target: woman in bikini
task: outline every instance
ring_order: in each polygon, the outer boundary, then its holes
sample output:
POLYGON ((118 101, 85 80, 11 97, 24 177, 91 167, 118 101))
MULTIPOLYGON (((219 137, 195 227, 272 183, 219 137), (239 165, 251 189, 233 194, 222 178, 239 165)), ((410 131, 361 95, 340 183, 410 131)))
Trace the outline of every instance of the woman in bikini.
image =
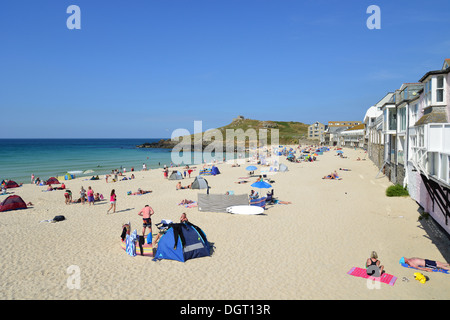
POLYGON ((367 274, 370 275, 374 275, 375 272, 371 266, 374 266, 379 268, 379 273, 380 277, 383 273, 384 271, 384 267, 382 264, 380 267, 380 262, 378 259, 377 253, 374 251, 373 250, 370 257, 366 262, 367 274))

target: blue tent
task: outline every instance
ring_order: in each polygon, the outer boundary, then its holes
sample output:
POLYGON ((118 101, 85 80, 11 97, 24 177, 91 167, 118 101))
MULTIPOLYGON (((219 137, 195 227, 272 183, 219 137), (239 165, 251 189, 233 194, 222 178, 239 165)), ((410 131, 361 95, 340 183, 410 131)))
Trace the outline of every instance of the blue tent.
POLYGON ((215 166, 213 166, 211 170, 211 175, 215 175, 220 174, 220 173, 219 169, 215 166))
POLYGON ((169 225, 169 228, 159 240, 157 251, 153 260, 157 260, 166 259, 184 262, 187 260, 206 256, 210 256, 210 246, 205 234, 200 228, 188 222, 184 223, 173 223, 169 225))

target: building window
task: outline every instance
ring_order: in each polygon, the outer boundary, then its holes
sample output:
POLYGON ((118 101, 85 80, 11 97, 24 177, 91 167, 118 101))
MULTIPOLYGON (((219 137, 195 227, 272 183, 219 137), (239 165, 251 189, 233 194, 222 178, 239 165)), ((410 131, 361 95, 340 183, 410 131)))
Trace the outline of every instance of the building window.
POLYGON ((443 102, 444 92, 444 78, 443 76, 439 76, 438 78, 437 76, 437 81, 436 98, 436 102, 443 102))
POLYGON ((431 103, 431 80, 429 80, 425 82, 424 90, 424 94, 426 105, 432 104, 431 103))
POLYGON ((399 126, 399 131, 405 131, 406 129, 406 108, 400 108, 398 112, 399 126))
POLYGON ((418 114, 418 103, 417 103, 413 105, 411 112, 411 124, 413 125, 417 122, 418 114))

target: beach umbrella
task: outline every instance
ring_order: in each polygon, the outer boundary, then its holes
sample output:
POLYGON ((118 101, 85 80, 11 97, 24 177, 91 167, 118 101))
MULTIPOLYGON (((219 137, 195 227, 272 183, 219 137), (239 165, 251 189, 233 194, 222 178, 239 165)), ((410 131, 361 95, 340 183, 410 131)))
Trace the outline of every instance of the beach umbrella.
POLYGON ((268 183, 264 181, 259 181, 257 182, 256 182, 251 185, 252 187, 260 189, 260 193, 261 195, 261 190, 262 188, 266 188, 267 189, 272 187, 271 184, 268 183))
POLYGON ((342 154, 344 152, 340 150, 338 151, 337 152, 337 153, 342 154))
POLYGON ((250 171, 254 171, 258 169, 257 168, 256 166, 250 166, 246 167, 246 170, 250 171))

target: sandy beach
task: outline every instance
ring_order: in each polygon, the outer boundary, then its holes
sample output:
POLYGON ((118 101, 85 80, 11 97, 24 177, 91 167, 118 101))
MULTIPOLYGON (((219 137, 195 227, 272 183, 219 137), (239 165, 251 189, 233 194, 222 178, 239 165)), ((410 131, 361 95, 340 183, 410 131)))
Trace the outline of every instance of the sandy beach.
MULTIPOLYGON (((10 190, 34 205, 30 209, 0 213, 0 234, 3 239, 0 260, 0 300, 21 299, 119 299, 256 300, 343 299, 450 299, 449 275, 441 273, 423 273, 430 279, 424 284, 414 280, 413 270, 404 268, 398 264, 400 257, 419 257, 443 261, 450 256, 448 238, 426 220, 419 221, 418 205, 410 198, 390 198, 385 196, 385 190, 391 183, 381 173, 377 178, 378 168, 369 160, 356 161, 358 157, 365 158, 362 150, 344 149, 347 159, 338 158, 333 150, 317 157, 318 161, 310 163, 291 163, 282 158, 290 171, 271 176, 276 199, 293 202, 287 205, 279 204, 268 206, 264 215, 246 216, 200 211, 196 208, 186 208, 178 205, 182 199, 197 200, 197 195, 205 190, 175 190, 177 182, 164 179, 162 169, 135 172, 135 180, 106 183, 103 175, 99 181, 89 181, 79 178, 64 182, 77 199, 81 185, 103 194, 107 199, 92 206, 86 204, 64 204, 64 191, 43 192, 46 188, 29 184, 10 190), (204 230, 214 249, 210 257, 190 260, 184 263, 168 260, 156 261, 143 256, 130 257, 120 246, 121 225, 127 222, 141 234, 142 218, 137 214, 148 203, 155 211, 154 224, 165 218, 177 221, 184 211, 190 221, 204 230), (353 267, 363 267, 372 250, 376 251, 386 272, 398 278, 393 286, 381 283, 377 286, 366 280, 346 274, 353 267), (80 289, 72 289, 67 286, 73 265, 80 270, 80 289), (110 189, 115 189, 117 196, 117 213, 108 214, 110 189), (336 170, 343 180, 325 180, 321 178, 336 170), (66 221, 54 223, 40 222, 64 214, 66 221), (127 191, 136 192, 139 187, 153 192, 143 195, 127 195, 127 191), (347 167, 352 171, 339 171, 347 167)), ((233 167, 229 164, 219 164, 220 175, 206 177, 211 187, 210 193, 223 194, 231 189, 237 194, 249 194, 252 184, 236 184, 240 177, 248 175, 244 165, 233 167)), ((200 169, 198 165, 191 177, 181 181, 183 185, 191 184, 200 169)))

